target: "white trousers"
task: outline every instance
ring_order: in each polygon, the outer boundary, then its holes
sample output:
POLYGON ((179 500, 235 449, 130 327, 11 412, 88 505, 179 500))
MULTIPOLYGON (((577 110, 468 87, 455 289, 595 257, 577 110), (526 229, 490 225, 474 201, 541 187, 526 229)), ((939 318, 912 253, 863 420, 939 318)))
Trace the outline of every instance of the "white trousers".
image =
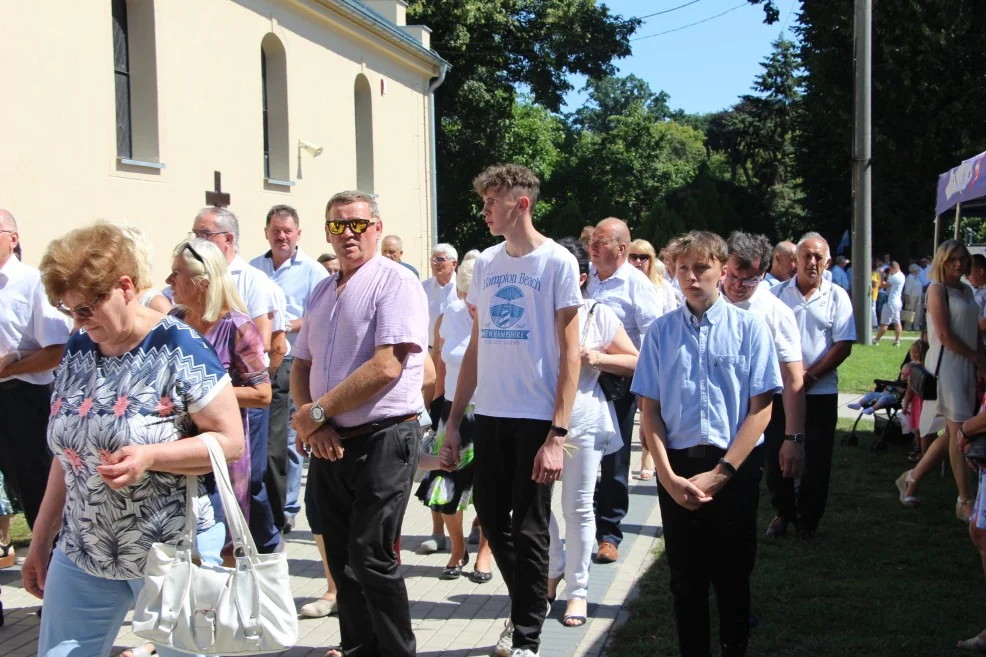
POLYGON ((551 514, 549 526, 550 540, 548 578, 565 577, 567 599, 577 598, 586 599, 588 594, 589 568, 596 530, 593 501, 598 472, 603 455, 602 449, 596 449, 594 435, 568 439, 568 444, 575 447, 574 453, 565 455, 562 479, 561 512, 565 522, 565 539, 563 545, 554 507, 551 514))

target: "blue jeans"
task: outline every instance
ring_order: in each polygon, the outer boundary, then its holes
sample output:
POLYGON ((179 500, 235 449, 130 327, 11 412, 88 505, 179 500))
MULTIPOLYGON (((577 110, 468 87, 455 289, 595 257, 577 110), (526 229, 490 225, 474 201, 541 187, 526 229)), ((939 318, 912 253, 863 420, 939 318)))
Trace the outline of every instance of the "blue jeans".
MULTIPOLYGON (((289 425, 288 431, 287 458, 287 490, 284 511, 286 515, 296 516, 301 510, 300 494, 303 465, 303 458, 297 451, 295 445, 297 432, 289 425)), ((289 407, 289 418, 294 416, 296 409, 292 398, 289 407)))
POLYGON ((250 494, 250 508, 249 527, 259 552, 264 554, 273 552, 280 542, 280 533, 275 526, 264 480, 267 464, 267 451, 269 420, 269 412, 267 408, 247 408, 249 420, 249 436, 251 455, 250 494))
POLYGON ((596 538, 598 542, 608 542, 618 547, 623 539, 621 523, 628 511, 629 503, 629 474, 630 470, 633 422, 637 407, 635 395, 630 393, 613 402, 623 442, 621 449, 602 458, 600 478, 596 486, 594 498, 596 522, 596 538))
MULTIPOLYGON (((109 654, 127 613, 132 607, 144 584, 144 579, 114 580, 98 577, 85 572, 68 559, 60 549, 56 547, 48 567, 38 645, 38 657, 104 657, 109 654)), ((157 644, 156 648, 160 657, 183 657, 187 654, 157 644)))

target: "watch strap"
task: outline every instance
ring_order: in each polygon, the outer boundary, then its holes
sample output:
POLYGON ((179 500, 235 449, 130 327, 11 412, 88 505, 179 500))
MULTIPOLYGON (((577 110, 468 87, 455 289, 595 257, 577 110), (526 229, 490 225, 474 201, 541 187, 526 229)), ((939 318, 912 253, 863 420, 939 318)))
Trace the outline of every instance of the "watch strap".
POLYGON ((550 431, 554 431, 559 436, 563 437, 567 436, 569 430, 566 428, 560 427, 556 425, 551 425, 549 428, 550 431))
POLYGON ((718 462, 727 472, 730 476, 734 476, 738 473, 736 467, 723 457, 718 460, 718 462))

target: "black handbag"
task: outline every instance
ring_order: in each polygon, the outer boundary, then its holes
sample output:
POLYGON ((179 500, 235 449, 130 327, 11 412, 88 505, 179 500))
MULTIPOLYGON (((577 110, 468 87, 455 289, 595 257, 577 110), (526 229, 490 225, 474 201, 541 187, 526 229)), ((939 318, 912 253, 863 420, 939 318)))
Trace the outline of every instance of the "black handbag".
POLYGON ((965 458, 969 460, 973 461, 981 466, 986 466, 986 433, 980 433, 965 437, 969 446, 965 453, 965 458))
MULTIPOLYGON (((598 382, 602 391, 606 401, 614 401, 623 398, 629 394, 632 381, 632 377, 621 377, 612 373, 600 372, 598 382)), ((595 302, 590 309, 586 321, 586 328, 582 337, 583 344, 592 315, 599 302, 595 302)))
MULTIPOLYGON (((938 376, 945 347, 941 344, 940 348, 938 361, 933 375, 922 365, 916 363, 912 364, 911 372, 908 382, 908 386, 917 396, 926 401, 933 401, 937 400, 938 376)), ((949 308, 948 295, 948 291, 943 287, 947 309, 949 308)))

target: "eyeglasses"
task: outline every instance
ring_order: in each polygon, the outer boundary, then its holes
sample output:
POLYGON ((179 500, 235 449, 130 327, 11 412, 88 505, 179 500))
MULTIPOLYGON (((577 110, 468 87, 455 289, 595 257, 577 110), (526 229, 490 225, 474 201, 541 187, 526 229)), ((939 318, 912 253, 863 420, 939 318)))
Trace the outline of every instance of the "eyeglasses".
POLYGON ((758 276, 744 279, 732 275, 727 272, 726 277, 729 280, 735 281, 739 281, 743 286, 748 287, 754 287, 758 286, 760 282, 762 277, 758 276))
POLYGON ((217 235, 229 234, 229 231, 211 231, 202 230, 198 231, 190 231, 187 237, 192 238, 208 239, 212 236, 217 235))
POLYGON ((378 223, 369 219, 353 219, 351 220, 327 220, 325 224, 330 234, 335 235, 342 235, 347 227, 356 235, 361 235, 372 225, 378 223))
POLYGON ((12 234, 18 231, 7 229, 0 229, 0 233, 5 233, 12 234))
POLYGON ((109 293, 101 293, 88 305, 80 305, 74 308, 69 308, 60 302, 56 309, 60 312, 67 316, 85 320, 91 319, 95 311, 95 309, 107 295, 109 293))
POLYGON ((645 262, 650 260, 651 256, 647 254, 629 254, 629 260, 639 262, 645 262))
POLYGON ((194 258, 204 265, 204 260, 200 254, 198 254, 190 244, 186 243, 183 249, 189 251, 194 258))
POLYGON ((451 260, 453 260, 450 258, 441 256, 439 257, 435 257, 431 258, 431 262, 437 264, 442 264, 451 260))

